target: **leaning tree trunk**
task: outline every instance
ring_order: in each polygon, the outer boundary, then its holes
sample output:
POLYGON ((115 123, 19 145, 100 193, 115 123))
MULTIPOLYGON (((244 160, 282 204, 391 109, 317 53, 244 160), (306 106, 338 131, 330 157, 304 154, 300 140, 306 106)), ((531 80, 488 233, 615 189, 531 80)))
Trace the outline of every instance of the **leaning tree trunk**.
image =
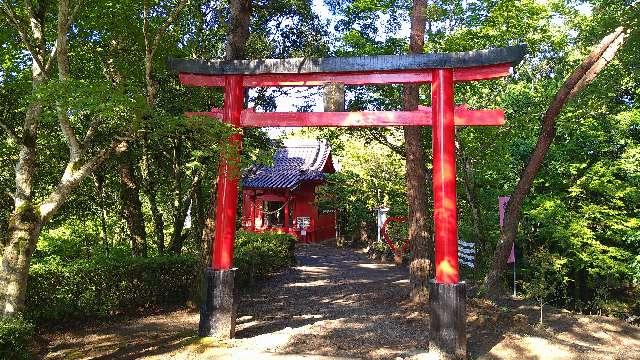
MULTIPOLYGON (((406 126, 404 130, 406 159, 407 193, 409 209, 408 219, 409 229, 409 240, 411 248, 410 278, 411 290, 410 297, 412 301, 420 303, 426 302, 428 297, 428 280, 430 268, 430 253, 432 252, 427 223, 428 219, 427 206, 427 189, 426 172, 424 160, 424 151, 422 145, 422 127, 406 126)), ((424 46, 424 37, 426 22, 425 14, 426 6, 426 0, 414 0, 411 20, 410 53, 422 53, 424 46)), ((415 85, 404 85, 403 102, 404 110, 418 110, 419 88, 415 85)))
POLYGON ((545 157, 556 135, 556 119, 567 102, 591 82, 597 75, 612 59, 618 50, 623 44, 627 34, 623 27, 619 27, 600 42, 574 71, 555 95, 554 99, 546 111, 542 119, 542 128, 536 145, 508 203, 500 238, 497 244, 491 268, 485 279, 485 285, 490 296, 498 296, 504 290, 500 281, 506 267, 506 260, 516 237, 518 226, 522 216, 522 207, 526 196, 530 190, 534 179, 541 167, 545 157))

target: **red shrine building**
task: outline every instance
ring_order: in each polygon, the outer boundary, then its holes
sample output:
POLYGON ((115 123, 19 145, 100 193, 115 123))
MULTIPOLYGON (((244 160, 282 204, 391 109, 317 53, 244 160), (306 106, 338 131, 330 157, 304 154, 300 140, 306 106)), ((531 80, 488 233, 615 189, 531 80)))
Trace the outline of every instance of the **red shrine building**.
POLYGON ((326 181, 326 174, 335 172, 329 144, 325 141, 313 140, 289 140, 284 142, 284 146, 276 151, 272 166, 254 166, 243 178, 242 227, 246 230, 258 232, 273 231, 289 233, 297 237, 299 241, 308 242, 320 241, 336 237, 336 212, 332 210, 320 210, 315 203, 317 187, 326 181))

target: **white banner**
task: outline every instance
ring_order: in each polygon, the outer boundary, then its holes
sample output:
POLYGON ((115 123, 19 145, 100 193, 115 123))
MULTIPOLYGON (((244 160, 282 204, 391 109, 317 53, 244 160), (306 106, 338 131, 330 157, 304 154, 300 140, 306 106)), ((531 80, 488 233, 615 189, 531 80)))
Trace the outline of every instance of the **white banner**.
POLYGON ((459 263, 463 265, 467 266, 471 268, 475 268, 475 243, 467 242, 462 240, 458 240, 458 251, 459 263))
POLYGON ((465 248, 459 247, 458 251, 460 254, 460 252, 465 254, 469 254, 471 255, 475 254, 475 249, 473 248, 465 248))
POLYGON ((460 261, 459 259, 459 263, 463 265, 465 265, 471 268, 474 268, 475 266, 473 262, 469 262, 461 259, 460 261))
POLYGON ((462 259, 470 261, 474 261, 474 256, 463 254, 465 253, 459 253, 458 255, 460 259, 462 259))
POLYGON ((466 242, 462 240, 458 240, 458 245, 462 247, 468 247, 473 248, 475 247, 475 243, 466 242))

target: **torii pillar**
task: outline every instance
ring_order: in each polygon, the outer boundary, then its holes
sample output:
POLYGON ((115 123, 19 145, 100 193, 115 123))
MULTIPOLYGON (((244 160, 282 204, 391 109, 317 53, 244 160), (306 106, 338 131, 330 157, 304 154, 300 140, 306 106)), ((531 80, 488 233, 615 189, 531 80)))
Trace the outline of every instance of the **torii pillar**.
POLYGON ((435 279, 429 282, 430 314, 430 337, 429 348, 430 352, 454 358, 465 359, 467 354, 466 325, 466 283, 459 281, 459 273, 457 241, 456 174, 455 149, 454 92, 453 69, 437 69, 433 71, 431 91, 433 114, 432 134, 433 158, 433 180, 435 247, 435 279))
MULTIPOLYGON (((233 338, 235 334, 236 307, 234 283, 235 272, 233 265, 234 242, 235 238, 238 196, 240 151, 242 142, 241 134, 235 133, 229 138, 229 143, 221 157, 219 165, 216 204, 215 225, 211 267, 206 269, 204 279, 205 283, 203 300, 199 325, 199 335, 224 339, 233 338)), ((244 89, 241 75, 225 76, 224 91, 224 108, 221 115, 224 122, 235 127, 240 127, 240 119, 244 103, 244 89)))
MULTIPOLYGON (((525 45, 464 53, 393 55, 363 57, 307 59, 277 59, 222 61, 171 59, 169 66, 178 73, 181 83, 194 86, 224 86, 224 109, 188 114, 212 117, 238 127, 304 126, 362 127, 367 126, 433 126, 433 174, 436 277, 430 283, 430 303, 431 317, 430 350, 447 358, 466 359, 466 338, 465 283, 459 281, 457 245, 455 139, 455 125, 501 125, 505 122, 503 110, 469 110, 464 106, 454 107, 454 82, 485 80, 507 76, 512 66, 520 62, 526 51, 525 45), (292 112, 262 113, 243 108, 244 87, 321 86, 332 83, 351 85, 371 85, 408 83, 419 84, 432 83, 432 108, 421 107, 416 111, 396 111, 350 112, 340 111, 296 113, 292 112)), ((232 263, 238 190, 238 157, 242 138, 237 134, 230 138, 232 151, 222 156, 219 174, 215 237, 212 264, 206 271, 205 302, 201 310, 200 336, 234 337, 235 319, 234 283, 232 263)))

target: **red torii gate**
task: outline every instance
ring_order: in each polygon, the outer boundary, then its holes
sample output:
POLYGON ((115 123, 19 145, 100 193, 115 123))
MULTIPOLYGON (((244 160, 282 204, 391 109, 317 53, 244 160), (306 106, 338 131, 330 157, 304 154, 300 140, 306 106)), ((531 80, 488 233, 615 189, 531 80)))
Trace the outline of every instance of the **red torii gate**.
MULTIPOLYGON (((465 312, 464 308, 465 286, 459 280, 457 241, 455 139, 455 126, 470 125, 501 125, 505 122, 503 110, 469 110, 464 106, 454 107, 454 83, 498 78, 509 75, 511 67, 520 62, 526 51, 526 45, 509 47, 460 53, 393 55, 343 58, 242 60, 232 61, 210 61, 179 59, 169 59, 169 65, 179 76, 181 83, 192 86, 224 87, 224 107, 206 112, 196 112, 187 114, 213 117, 237 127, 313 127, 409 126, 433 126, 433 175, 436 277, 431 283, 431 347, 455 356, 466 356, 465 312), (251 109, 244 109, 244 87, 317 86, 340 82, 346 85, 364 85, 410 83, 417 84, 431 83, 432 107, 421 107, 415 111, 336 112, 256 112, 251 109)), ((233 298, 233 272, 232 265, 238 195, 238 176, 237 161, 242 141, 241 134, 233 134, 229 140, 235 150, 223 157, 220 164, 217 195, 215 239, 211 266, 206 273, 206 300, 201 310, 200 336, 234 337, 235 325, 235 306, 233 298)))

